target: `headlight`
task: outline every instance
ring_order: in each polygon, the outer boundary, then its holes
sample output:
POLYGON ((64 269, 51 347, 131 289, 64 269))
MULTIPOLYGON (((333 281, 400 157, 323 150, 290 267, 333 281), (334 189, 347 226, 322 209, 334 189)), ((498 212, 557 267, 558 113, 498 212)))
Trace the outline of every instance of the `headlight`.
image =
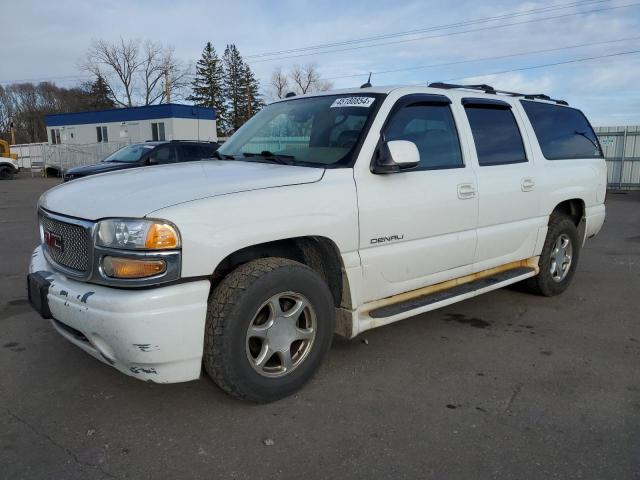
POLYGON ((155 220, 119 219, 112 219, 99 222, 97 229, 96 245, 109 248, 155 250, 175 249, 180 247, 180 238, 177 228, 168 222, 155 220))

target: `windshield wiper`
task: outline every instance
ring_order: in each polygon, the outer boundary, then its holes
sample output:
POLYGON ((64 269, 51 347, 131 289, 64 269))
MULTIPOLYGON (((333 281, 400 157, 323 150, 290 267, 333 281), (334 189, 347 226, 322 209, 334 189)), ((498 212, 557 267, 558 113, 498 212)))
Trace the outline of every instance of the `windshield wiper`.
POLYGON ((286 165, 294 165, 295 156, 292 155, 278 154, 265 150, 259 153, 243 152, 244 157, 259 157, 267 161, 279 164, 286 165))
POLYGON ((575 130, 574 133, 583 137, 589 141, 595 148, 598 153, 601 154, 601 150, 600 147, 597 142, 593 140, 590 136, 588 136, 586 132, 583 131, 579 131, 575 130))

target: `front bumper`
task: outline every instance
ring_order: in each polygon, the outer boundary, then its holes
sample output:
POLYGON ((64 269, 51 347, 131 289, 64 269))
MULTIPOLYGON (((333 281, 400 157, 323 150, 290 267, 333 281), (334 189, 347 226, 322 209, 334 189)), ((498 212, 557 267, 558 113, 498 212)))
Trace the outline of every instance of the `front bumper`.
POLYGON ((181 382, 200 378, 207 302, 210 286, 208 279, 169 286, 139 290, 117 289, 72 280, 54 270, 43 255, 42 247, 34 249, 29 268, 29 274, 39 272, 51 282, 46 296, 54 327, 62 336, 94 357, 126 374, 142 380, 163 383, 181 382))

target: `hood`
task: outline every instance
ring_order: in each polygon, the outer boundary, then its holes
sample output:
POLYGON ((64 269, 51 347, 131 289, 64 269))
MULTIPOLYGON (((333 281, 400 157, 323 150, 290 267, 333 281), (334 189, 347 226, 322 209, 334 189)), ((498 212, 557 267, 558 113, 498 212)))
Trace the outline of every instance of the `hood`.
POLYGON ((114 171, 137 167, 141 167, 139 163, 115 162, 99 162, 101 163, 72 168, 66 171, 64 175, 81 176, 85 176, 114 171))
POLYGON ((44 193, 40 198, 39 205, 52 212, 89 220, 95 220, 108 217, 143 217, 156 210, 182 203, 204 198, 246 191, 317 182, 322 178, 325 169, 241 161, 203 161, 138 168, 82 178, 60 185, 44 193))

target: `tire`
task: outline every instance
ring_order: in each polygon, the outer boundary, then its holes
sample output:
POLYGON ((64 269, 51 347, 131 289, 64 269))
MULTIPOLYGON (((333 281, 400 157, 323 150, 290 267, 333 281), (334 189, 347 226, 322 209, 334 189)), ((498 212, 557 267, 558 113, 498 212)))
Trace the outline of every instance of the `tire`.
POLYGON ((12 180, 14 177, 14 175, 13 170, 7 167, 0 167, 0 180, 12 180))
POLYGON ((242 265, 226 276, 210 295, 207 313, 203 362, 206 371, 216 384, 229 394, 240 399, 261 403, 271 402, 287 396, 301 388, 314 374, 331 345, 335 323, 335 310, 332 296, 324 280, 306 265, 283 258, 270 257, 251 261, 242 265))
POLYGON ((547 235, 539 261, 540 271, 538 275, 526 281, 527 285, 534 293, 545 296, 555 296, 565 291, 571 282, 577 268, 581 245, 578 234, 577 228, 572 219, 565 215, 554 213, 550 218, 547 235), (556 253, 556 247, 568 238, 570 250, 565 246, 565 259, 562 266, 568 264, 565 269, 557 269, 561 252, 556 253), (567 255, 571 258, 567 263, 566 259, 567 255))

